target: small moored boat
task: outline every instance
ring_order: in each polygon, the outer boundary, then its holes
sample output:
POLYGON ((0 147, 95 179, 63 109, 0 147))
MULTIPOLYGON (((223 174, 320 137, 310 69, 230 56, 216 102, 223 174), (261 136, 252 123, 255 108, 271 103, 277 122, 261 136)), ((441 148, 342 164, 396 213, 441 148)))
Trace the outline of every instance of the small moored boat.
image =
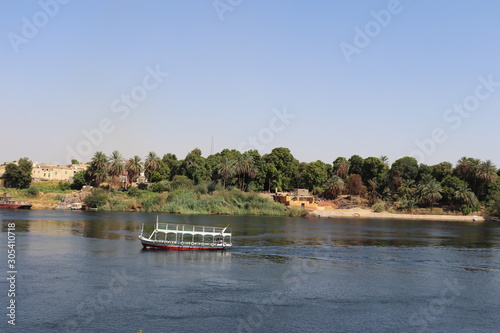
POLYGON ((0 198, 0 208, 15 209, 29 209, 33 206, 31 204, 25 201, 15 200, 17 199, 12 198, 9 194, 5 192, 0 198))
POLYGON ((178 250, 224 250, 232 246, 231 240, 232 234, 226 230, 229 227, 220 227, 163 223, 159 223, 157 218, 155 228, 151 234, 146 238, 143 234, 143 225, 139 238, 144 248, 150 247, 155 248, 178 250))

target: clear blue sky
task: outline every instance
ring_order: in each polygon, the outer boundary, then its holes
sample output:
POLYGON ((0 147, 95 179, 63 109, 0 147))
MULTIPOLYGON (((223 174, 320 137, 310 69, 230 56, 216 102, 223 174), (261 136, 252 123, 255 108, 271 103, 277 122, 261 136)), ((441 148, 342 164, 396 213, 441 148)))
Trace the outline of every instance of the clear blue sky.
POLYGON ((24 155, 37 162, 66 163, 70 151, 75 151, 86 162, 95 151, 110 152, 117 149, 127 158, 137 154, 143 157, 151 150, 160 155, 170 152, 182 158, 195 147, 201 148, 204 156, 210 155, 212 136, 215 152, 228 148, 259 146, 262 155, 280 146, 289 148, 298 160, 308 162, 319 159, 330 164, 336 157, 358 154, 363 157, 387 155, 391 161, 411 154, 420 156, 420 161, 430 165, 443 161, 455 162, 462 156, 489 159, 500 166, 500 48, 499 1, 319 1, 277 0, 87 1, 75 0, 55 6, 55 0, 29 1, 4 1, 0 1, 0 111, 0 162, 15 160, 24 155), (162 74, 155 80, 148 74, 158 69, 162 74), (93 143, 84 136, 84 130, 94 134, 93 143), (257 138, 253 144, 245 144, 251 136, 257 138), (284 121, 275 114, 290 114, 284 121), (96 132, 103 121, 105 131, 96 132), (420 149, 415 140, 425 143, 420 149), (125 95, 132 96, 126 105, 125 95))

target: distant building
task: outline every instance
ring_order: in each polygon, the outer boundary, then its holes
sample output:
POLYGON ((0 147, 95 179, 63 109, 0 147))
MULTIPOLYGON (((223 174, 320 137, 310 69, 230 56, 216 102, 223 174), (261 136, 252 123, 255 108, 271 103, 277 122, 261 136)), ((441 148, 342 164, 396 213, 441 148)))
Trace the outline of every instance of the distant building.
POLYGON ((37 164, 33 163, 32 175, 33 181, 49 181, 47 180, 72 182, 74 176, 77 172, 82 171, 87 169, 89 165, 85 164, 56 165, 54 164, 37 164))
POLYGON ((283 204, 287 206, 296 207, 301 207, 310 210, 321 210, 325 208, 319 207, 315 202, 314 196, 310 195, 308 189, 298 189, 293 193, 276 193, 273 197, 275 201, 283 204))
MULTIPOLYGON (((59 181, 72 182, 75 174, 79 171, 86 170, 89 165, 85 164, 56 165, 54 164, 43 164, 33 163, 32 172, 32 177, 34 182, 41 181, 50 181, 48 180, 59 181)), ((7 162, 0 165, 0 187, 5 187, 5 169, 7 164, 12 163, 17 164, 17 160, 13 162, 7 162)))

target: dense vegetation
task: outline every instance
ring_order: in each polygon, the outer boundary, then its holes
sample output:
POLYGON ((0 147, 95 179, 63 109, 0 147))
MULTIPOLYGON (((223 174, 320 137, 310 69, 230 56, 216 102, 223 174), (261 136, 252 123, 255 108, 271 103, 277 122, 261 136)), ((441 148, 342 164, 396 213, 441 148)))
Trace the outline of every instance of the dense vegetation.
MULTIPOLYGON (((204 158, 200 149, 194 149, 183 159, 179 159, 173 154, 167 153, 161 159, 155 152, 150 152, 144 161, 137 155, 125 161, 118 151, 112 152, 110 156, 98 151, 89 163, 89 169, 76 174, 71 188, 78 189, 87 184, 98 186, 106 182, 108 189, 119 189, 127 192, 125 197, 137 203, 146 191, 160 193, 168 191, 170 195, 160 202, 151 204, 144 201, 143 207, 153 207, 158 210, 174 212, 180 210, 173 207, 173 202, 184 210, 224 213, 222 207, 230 201, 228 195, 237 197, 236 193, 263 191, 288 191, 298 188, 306 188, 327 199, 335 199, 344 194, 355 195, 366 199, 372 206, 381 201, 392 203, 409 212, 418 207, 445 207, 465 213, 481 210, 481 206, 488 208, 492 214, 500 215, 500 184, 499 171, 492 162, 463 157, 453 166, 449 161, 430 166, 418 163, 414 157, 403 157, 390 164, 386 156, 363 158, 355 154, 349 158, 337 157, 331 164, 318 161, 307 163, 297 161, 288 148, 274 148, 270 154, 261 155, 255 150, 243 152, 227 149, 204 158), (142 172, 150 184, 139 184, 138 188, 128 189, 136 181, 142 172)), ((251 205, 244 208, 250 211, 251 205)), ((236 202, 235 207, 241 206, 236 202)))

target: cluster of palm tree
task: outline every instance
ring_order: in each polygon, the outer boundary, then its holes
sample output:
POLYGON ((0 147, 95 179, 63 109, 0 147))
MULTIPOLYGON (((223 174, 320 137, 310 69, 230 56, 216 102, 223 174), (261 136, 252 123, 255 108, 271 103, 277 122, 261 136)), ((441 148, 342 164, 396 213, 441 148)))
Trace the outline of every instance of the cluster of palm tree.
MULTIPOLYGON (((434 205, 442 199, 443 186, 436 179, 429 174, 424 174, 417 185, 414 180, 404 180, 400 188, 399 187, 400 202, 401 206, 411 212, 418 204, 431 208, 432 212, 434 205)), ((479 202, 475 194, 470 189, 467 184, 464 182, 453 192, 453 200, 456 205, 464 205, 469 208, 477 206, 479 202)))
POLYGON ((217 172, 222 177, 223 185, 225 189, 229 180, 234 177, 237 177, 237 182, 241 191, 247 190, 250 179, 254 179, 257 174, 257 170, 252 156, 243 154, 235 160, 229 159, 226 157, 223 158, 221 162, 217 167, 217 172))
POLYGON ((144 162, 143 163, 140 156, 136 155, 125 161, 119 151, 116 150, 111 153, 109 157, 101 151, 95 153, 90 163, 88 170, 92 184, 96 186, 104 182, 108 179, 112 187, 116 185, 116 180, 121 176, 126 176, 126 182, 122 186, 135 182, 142 172, 147 171, 154 171, 158 169, 160 161, 160 158, 153 152, 149 153, 144 162))

